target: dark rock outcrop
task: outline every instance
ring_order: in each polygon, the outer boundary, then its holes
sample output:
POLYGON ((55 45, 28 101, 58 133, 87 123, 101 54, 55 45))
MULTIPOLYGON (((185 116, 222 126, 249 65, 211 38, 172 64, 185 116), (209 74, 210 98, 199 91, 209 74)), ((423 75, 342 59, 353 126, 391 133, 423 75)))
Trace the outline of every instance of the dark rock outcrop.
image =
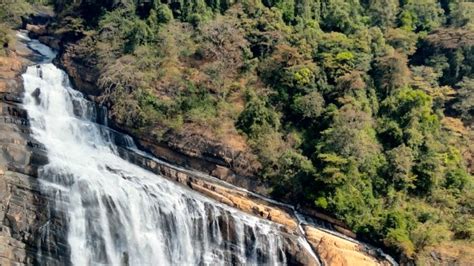
MULTIPOLYGON (((97 83, 99 76, 99 71, 96 65, 90 63, 86 63, 88 60, 84 58, 84 55, 79 51, 78 46, 71 44, 67 44, 61 48, 61 56, 54 62, 66 71, 70 77, 72 84, 82 92, 87 95, 98 96, 100 93, 97 83)), ((50 36, 44 36, 39 39, 41 41, 49 40, 45 43, 48 45, 55 45, 54 38, 50 36)))
POLYGON ((166 161, 203 172, 216 177, 224 181, 260 194, 269 195, 271 187, 255 177, 256 168, 251 165, 255 164, 256 158, 249 152, 238 150, 234 150, 221 143, 210 140, 196 133, 190 131, 176 132, 172 130, 168 130, 160 139, 144 134, 134 134, 125 127, 114 124, 114 128, 134 136, 136 142, 139 147, 166 161))

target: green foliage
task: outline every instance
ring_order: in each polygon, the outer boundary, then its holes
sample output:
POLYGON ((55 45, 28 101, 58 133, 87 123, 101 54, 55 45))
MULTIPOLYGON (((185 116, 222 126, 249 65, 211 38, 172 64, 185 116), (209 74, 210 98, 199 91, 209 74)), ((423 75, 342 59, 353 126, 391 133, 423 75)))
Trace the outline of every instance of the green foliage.
POLYGON ((201 88, 197 88, 190 86, 188 91, 184 92, 179 98, 178 102, 180 107, 181 112, 183 113, 184 117, 193 121, 200 122, 204 124, 212 118, 217 116, 217 105, 215 98, 208 94, 207 91, 201 88))
POLYGON ((329 81, 333 82, 340 77, 355 70, 366 72, 370 67, 371 55, 368 53, 370 50, 369 44, 363 40, 359 41, 354 40, 364 36, 354 36, 354 39, 341 33, 332 32, 323 34, 322 39, 317 47, 318 51, 316 57, 318 61, 320 61, 327 75, 329 81))
POLYGON ((317 119, 322 113, 324 109, 324 99, 317 91, 313 91, 306 95, 302 96, 297 96, 294 98, 294 102, 292 107, 295 112, 300 115, 304 118, 309 119, 317 119))
POLYGON ((439 3, 435 0, 408 0, 402 7, 403 11, 401 12, 400 19, 402 28, 407 30, 424 31, 430 31, 435 28, 439 27, 444 21, 444 17, 443 16, 444 12, 439 3))
POLYGON ((166 23, 170 22, 173 18, 173 15, 171 9, 167 6, 169 5, 162 4, 158 6, 156 12, 157 21, 160 23, 166 23))
POLYGON ((134 51, 139 46, 145 44, 152 38, 152 34, 151 30, 146 23, 140 20, 132 20, 125 24, 123 29, 124 33, 124 36, 127 41, 125 42, 124 51, 126 53, 130 53, 134 51))
POLYGON ((326 198, 322 196, 321 196, 317 198, 314 203, 316 207, 323 209, 329 208, 328 207, 328 203, 326 198))
POLYGON ((456 219, 455 223, 451 224, 456 238, 458 239, 462 239, 471 240, 474 235, 474 220, 470 217, 467 215, 463 215, 456 219))
POLYGON ((4 54, 4 49, 9 47, 9 46, 11 42, 11 38, 9 30, 7 26, 3 24, 0 24, 0 53, 4 54))
POLYGON ((347 172, 349 172, 349 161, 342 157, 334 154, 318 153, 318 158, 324 166, 318 179, 325 184, 329 186, 335 186, 344 184, 347 180, 347 172))
POLYGON ((412 170, 414 163, 414 155, 412 150, 408 147, 403 144, 387 152, 388 167, 389 167, 387 172, 389 175, 392 183, 394 187, 398 190, 406 190, 415 188, 414 181, 416 178, 412 172, 412 170))
POLYGON ((295 151, 289 150, 280 157, 277 162, 278 169, 275 171, 275 175, 272 179, 274 186, 273 194, 276 196, 292 195, 294 201, 298 195, 307 191, 305 184, 309 178, 311 179, 315 171, 314 167, 311 161, 303 155, 295 151))
POLYGON ((399 0, 369 0, 368 3, 369 8, 368 12, 371 18, 373 26, 374 24, 382 28, 389 28, 394 26, 396 22, 397 16, 399 12, 399 0))
POLYGON ((264 135, 266 130, 274 129, 278 129, 280 125, 279 118, 277 114, 259 97, 250 91, 248 92, 247 101, 244 111, 240 115, 238 119, 236 124, 237 128, 241 130, 252 138, 253 137, 258 137, 259 133, 264 135))
POLYGON ((409 70, 407 66, 407 58, 402 54, 394 52, 378 58, 375 61, 374 80, 377 87, 382 97, 385 97, 389 95, 391 91, 404 87, 407 84, 409 75, 409 70))
POLYGON ((394 29, 388 29, 386 34, 387 42, 401 54, 411 55, 416 52, 417 36, 415 33, 398 28, 394 29))
POLYGON ((404 88, 395 92, 394 95, 387 97, 382 103, 381 112, 387 115, 381 124, 389 124, 381 127, 387 130, 382 131, 382 135, 392 136, 396 136, 399 128, 401 131, 401 138, 395 139, 388 137, 387 140, 389 145, 397 146, 403 143, 412 148, 420 147, 427 136, 436 134, 436 130, 439 126, 438 118, 432 112, 432 98, 425 93, 419 90, 414 90, 410 88, 404 88), (393 120, 396 124, 392 124, 393 120))
POLYGON ((457 100, 453 107, 456 111, 460 113, 461 118, 471 123, 474 123, 474 79, 469 78, 465 77, 461 82, 457 84, 458 88, 457 92, 458 94, 457 100))
POLYGON ((346 33, 350 33, 355 31, 362 26, 362 21, 366 19, 361 16, 362 8, 358 0, 352 0, 348 1, 340 0, 329 0, 327 1, 323 1, 322 6, 321 19, 322 17, 322 27, 330 31, 332 30, 339 31, 346 33))
POLYGON ((3 0, 0 3, 0 23, 5 23, 11 26, 15 26, 16 27, 20 25, 21 21, 21 16, 29 14, 32 10, 32 4, 46 4, 50 1, 40 0, 17 0, 13 1, 3 0))
POLYGON ((414 167, 413 172, 416 176, 415 184, 415 188, 411 190, 413 194, 420 195, 426 195, 432 192, 438 178, 438 174, 440 171, 440 162, 436 155, 433 151, 429 151, 419 156, 419 161, 414 167))
POLYGON ((470 1, 466 1, 460 0, 462 1, 450 1, 449 5, 450 17, 450 23, 455 26, 460 27, 466 26, 467 27, 472 27, 472 26, 474 22, 473 20, 474 16, 474 3, 470 1))
POLYGON ((403 228, 394 228, 389 230, 384 240, 384 241, 386 245, 395 247, 400 253, 406 254, 406 256, 411 257, 414 255, 415 249, 414 245, 411 241, 407 230, 403 228))
POLYGON ((189 0, 185 1, 182 1, 181 9, 179 10, 181 15, 182 19, 189 22, 195 26, 199 25, 202 22, 207 20, 211 15, 211 10, 204 0, 189 0))

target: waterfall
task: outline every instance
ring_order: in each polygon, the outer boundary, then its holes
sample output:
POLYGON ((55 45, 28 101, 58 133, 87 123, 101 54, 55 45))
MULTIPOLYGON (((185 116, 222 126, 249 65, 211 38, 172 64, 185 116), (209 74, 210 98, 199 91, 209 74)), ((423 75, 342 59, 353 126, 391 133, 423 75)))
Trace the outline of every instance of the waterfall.
POLYGON ((49 48, 34 41, 30 41, 30 47, 43 55, 43 63, 28 67, 23 76, 25 92, 24 107, 28 112, 33 137, 46 147, 49 163, 38 170, 42 192, 54 200, 50 207, 54 212, 63 213, 67 222, 66 237, 71 260, 63 264, 84 265, 283 265, 289 264, 281 226, 245 213, 207 198, 183 186, 179 185, 130 163, 118 156, 117 145, 135 148, 130 137, 116 132, 101 124, 103 111, 72 88, 66 74, 51 63, 55 55, 49 48))

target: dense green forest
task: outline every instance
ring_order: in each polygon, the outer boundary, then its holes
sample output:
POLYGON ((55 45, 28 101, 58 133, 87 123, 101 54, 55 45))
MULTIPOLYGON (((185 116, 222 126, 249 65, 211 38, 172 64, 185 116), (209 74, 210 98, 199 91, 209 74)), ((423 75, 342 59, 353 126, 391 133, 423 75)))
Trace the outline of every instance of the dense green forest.
MULTIPOLYGON (((99 65, 101 97, 109 105, 116 121, 138 132, 150 132, 158 139, 165 129, 201 131, 210 138, 250 148, 259 160, 260 178, 272 184, 275 197, 294 203, 309 205, 332 214, 344 221, 357 233, 421 264, 429 247, 446 245, 472 246, 474 237, 473 143, 474 103, 474 2, 459 0, 170 0, 86 0, 78 1, 52 0, 52 5, 60 18, 54 28, 78 42, 86 64, 99 65)), ((0 7, 0 19, 12 23, 25 9, 18 1, 0 7)))

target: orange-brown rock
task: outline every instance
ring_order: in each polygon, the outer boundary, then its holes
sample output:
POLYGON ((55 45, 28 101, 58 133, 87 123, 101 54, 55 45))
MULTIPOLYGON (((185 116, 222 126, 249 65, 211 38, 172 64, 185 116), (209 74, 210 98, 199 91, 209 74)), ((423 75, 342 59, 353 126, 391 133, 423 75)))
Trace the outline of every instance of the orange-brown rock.
MULTIPOLYGON (((203 180, 181 171, 173 169, 166 170, 160 169, 161 173, 165 173, 165 177, 170 177, 174 180, 184 185, 186 185, 203 194, 218 201, 241 210, 245 212, 274 222, 286 226, 287 230, 292 232, 296 232, 298 224, 294 217, 293 217, 285 210, 278 206, 273 206, 267 202, 260 200, 254 199, 246 193, 238 190, 234 190, 221 185, 203 180)), ((147 166, 161 167, 159 165, 147 163, 147 166)))
POLYGON ((349 266, 359 266, 382 265, 387 263, 380 261, 365 252, 364 249, 359 243, 348 240, 332 234, 311 226, 303 226, 308 240, 315 251, 319 254, 320 258, 326 265, 349 266))
POLYGON ((28 56, 30 55, 31 51, 27 48, 25 44, 17 41, 12 49, 7 49, 2 57, 0 55, 0 93, 10 92, 14 92, 21 89, 22 84, 21 78, 22 70, 29 62, 28 56))
POLYGON ((37 25, 27 24, 25 28, 32 34, 38 36, 43 35, 47 33, 46 25, 37 25))
POLYGON ((13 79, 18 76, 23 64, 22 63, 14 51, 8 50, 6 56, 1 56, 0 59, 0 78, 4 85, 2 85, 6 88, 7 86, 5 82, 7 82, 6 79, 13 79))

